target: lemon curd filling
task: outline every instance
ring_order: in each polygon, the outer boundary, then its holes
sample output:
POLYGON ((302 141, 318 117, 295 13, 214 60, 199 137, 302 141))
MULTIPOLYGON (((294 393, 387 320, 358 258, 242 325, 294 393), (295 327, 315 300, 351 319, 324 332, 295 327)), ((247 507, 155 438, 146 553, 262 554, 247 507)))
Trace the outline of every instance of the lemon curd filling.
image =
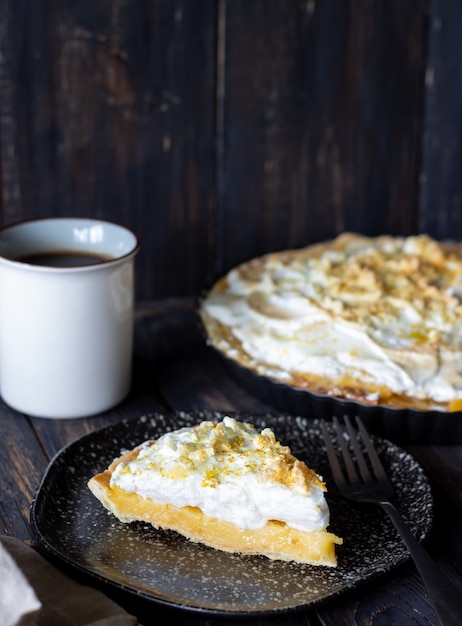
POLYGON ((227 356, 258 373, 291 385, 322 393, 355 399, 372 404, 458 410, 462 407, 462 261, 459 248, 439 243, 425 235, 402 238, 385 237, 370 238, 345 233, 333 241, 301 249, 270 254, 237 267, 216 283, 201 304, 200 312, 210 343, 227 356))

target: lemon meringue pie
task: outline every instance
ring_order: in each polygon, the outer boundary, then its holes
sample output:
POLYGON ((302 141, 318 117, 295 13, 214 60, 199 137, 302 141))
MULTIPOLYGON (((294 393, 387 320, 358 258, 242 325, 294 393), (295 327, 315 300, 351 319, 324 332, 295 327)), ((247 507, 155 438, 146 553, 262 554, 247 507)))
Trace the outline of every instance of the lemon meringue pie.
POLYGON ((272 253, 239 265, 218 281, 201 302, 199 311, 209 343, 228 358, 260 375, 295 388, 372 405, 429 410, 462 411, 462 252, 458 245, 442 244, 426 235, 403 237, 366 237, 352 233, 345 233, 334 240, 300 249, 272 253))

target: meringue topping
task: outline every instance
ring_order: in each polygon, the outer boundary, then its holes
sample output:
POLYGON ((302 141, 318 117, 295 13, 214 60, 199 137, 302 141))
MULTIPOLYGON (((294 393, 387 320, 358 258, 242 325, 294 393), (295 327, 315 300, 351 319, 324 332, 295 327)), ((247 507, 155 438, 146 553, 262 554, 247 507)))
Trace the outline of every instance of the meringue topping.
POLYGON ((241 529, 263 528, 269 520, 277 520, 297 529, 309 531, 325 529, 329 522, 329 511, 325 498, 325 486, 320 477, 304 463, 294 457, 288 447, 280 444, 271 429, 267 428, 260 433, 250 424, 237 421, 231 417, 225 417, 221 422, 205 421, 194 427, 187 427, 165 434, 157 440, 143 443, 135 459, 117 464, 112 474, 111 483, 129 493, 133 492, 160 503, 169 503, 178 507, 197 506, 209 517, 232 522, 241 529))

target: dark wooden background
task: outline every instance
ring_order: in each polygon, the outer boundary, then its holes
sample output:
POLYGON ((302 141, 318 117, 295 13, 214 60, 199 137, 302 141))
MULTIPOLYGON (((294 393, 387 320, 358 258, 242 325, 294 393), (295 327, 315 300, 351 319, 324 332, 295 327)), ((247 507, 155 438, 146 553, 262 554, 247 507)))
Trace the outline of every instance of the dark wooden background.
POLYGON ((92 216, 117 221, 135 230, 143 245, 137 261, 137 299, 198 294, 233 265, 267 251, 305 245, 352 229, 369 235, 426 232, 437 238, 462 238, 462 2, 455 0, 58 0, 0 0, 0 224, 44 216, 92 216))

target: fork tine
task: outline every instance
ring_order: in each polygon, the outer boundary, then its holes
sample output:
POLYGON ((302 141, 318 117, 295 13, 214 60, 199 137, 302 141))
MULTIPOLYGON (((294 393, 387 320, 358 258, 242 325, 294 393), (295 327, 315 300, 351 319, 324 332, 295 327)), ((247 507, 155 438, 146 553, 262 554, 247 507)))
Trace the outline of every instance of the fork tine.
POLYGON ((327 429, 326 423, 322 420, 321 425, 323 437, 325 444, 328 458, 331 469, 335 483, 340 487, 346 484, 346 482, 344 474, 338 459, 337 454, 332 442, 331 437, 327 429))
MULTIPOLYGON (((371 480, 371 474, 367 465, 362 451, 359 445, 357 434, 354 429, 348 416, 344 416, 346 426, 350 439, 351 444, 353 449, 360 472, 363 480, 371 480)), ((370 451, 366 444, 368 452, 370 451)))
POLYGON ((377 479, 380 480, 387 480, 386 473, 382 464, 378 456, 374 446, 364 425, 361 419, 356 415, 356 423, 358 427, 361 434, 362 439, 366 447, 367 452, 371 462, 371 464, 377 479))
POLYGON ((338 439, 339 444, 345 466, 350 482, 358 481, 358 476, 353 460, 349 451, 347 443, 344 436, 344 430, 341 426, 337 417, 334 417, 333 420, 338 439))

